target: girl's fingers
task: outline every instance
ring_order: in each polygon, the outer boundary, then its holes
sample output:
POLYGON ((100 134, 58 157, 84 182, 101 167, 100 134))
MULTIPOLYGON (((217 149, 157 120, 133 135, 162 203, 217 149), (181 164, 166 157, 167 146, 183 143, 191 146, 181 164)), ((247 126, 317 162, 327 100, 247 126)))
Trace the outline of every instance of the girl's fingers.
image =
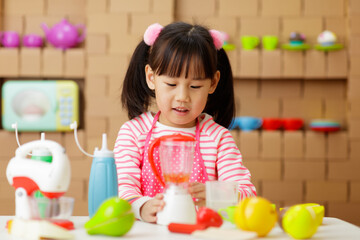
POLYGON ((192 193, 195 193, 205 191, 205 185, 201 183, 196 182, 194 183, 190 183, 189 187, 189 191, 192 193))
POLYGON ((200 200, 205 200, 206 198, 206 193, 204 192, 196 192, 198 193, 193 193, 190 195, 194 198, 196 198, 200 200))
POLYGON ((195 202, 195 205, 198 207, 204 207, 206 205, 206 201, 204 200, 199 200, 195 202))

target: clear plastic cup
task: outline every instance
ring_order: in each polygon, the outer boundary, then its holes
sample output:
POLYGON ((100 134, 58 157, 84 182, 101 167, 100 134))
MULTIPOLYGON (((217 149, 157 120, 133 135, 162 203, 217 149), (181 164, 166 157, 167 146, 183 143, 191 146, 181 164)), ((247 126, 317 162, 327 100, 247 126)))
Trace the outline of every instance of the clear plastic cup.
POLYGON ((35 218, 46 219, 69 219, 71 216, 73 211, 74 203, 74 198, 68 197, 63 197, 56 199, 51 199, 43 197, 41 198, 32 198, 31 203, 32 207, 33 215, 35 218))
POLYGON ((237 205, 238 201, 238 184, 237 182, 227 181, 207 181, 206 184, 206 206, 216 211, 220 209, 230 207, 228 206, 233 206, 237 205))

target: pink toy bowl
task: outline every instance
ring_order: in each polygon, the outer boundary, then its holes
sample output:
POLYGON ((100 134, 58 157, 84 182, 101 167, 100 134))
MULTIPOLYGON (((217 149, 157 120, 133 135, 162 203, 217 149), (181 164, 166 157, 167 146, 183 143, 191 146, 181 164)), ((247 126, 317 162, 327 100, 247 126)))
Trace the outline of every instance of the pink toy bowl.
POLYGON ((263 118, 263 121, 262 128, 266 130, 276 130, 280 129, 283 125, 283 120, 279 118, 263 118))
POLYGON ((1 36, 1 42, 4 47, 11 48, 15 48, 19 46, 20 44, 20 37, 18 33, 13 31, 4 31, 6 32, 1 32, 0 38, 1 36))
POLYGON ((28 34, 23 37, 23 46, 31 48, 38 48, 43 46, 43 40, 42 36, 35 34, 28 34))
POLYGON ((303 119, 299 118, 284 118, 283 121, 283 125, 284 129, 290 131, 294 131, 298 130, 302 128, 304 123, 303 119))

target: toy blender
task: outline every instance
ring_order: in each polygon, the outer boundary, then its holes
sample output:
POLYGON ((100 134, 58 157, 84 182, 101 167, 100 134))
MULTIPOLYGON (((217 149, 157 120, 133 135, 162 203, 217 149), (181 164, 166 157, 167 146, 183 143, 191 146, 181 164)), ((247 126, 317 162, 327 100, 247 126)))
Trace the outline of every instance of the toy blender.
POLYGON ((157 223, 163 225, 167 225, 171 223, 175 223, 196 224, 196 209, 192 198, 187 190, 187 185, 189 181, 193 165, 194 155, 195 139, 191 137, 178 134, 174 135, 162 136, 154 141, 149 148, 149 162, 156 177, 161 184, 165 189, 164 197, 165 205, 163 210, 157 213, 157 223), (160 159, 160 168, 157 168, 155 161, 160 159))

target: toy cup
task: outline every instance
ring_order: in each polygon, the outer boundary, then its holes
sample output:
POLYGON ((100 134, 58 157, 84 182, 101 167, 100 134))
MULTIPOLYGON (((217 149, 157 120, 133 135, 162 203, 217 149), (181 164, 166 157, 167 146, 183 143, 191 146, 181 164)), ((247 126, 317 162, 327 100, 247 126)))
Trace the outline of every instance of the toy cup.
POLYGON ((206 184, 206 206, 216 211, 220 211, 218 210, 222 208, 227 208, 227 207, 236 205, 238 202, 238 184, 237 182, 227 181, 207 181, 206 184))
POLYGON ((234 213, 237 206, 230 206, 226 208, 220 208, 218 211, 218 212, 222 218, 223 220, 231 222, 233 225, 234 223, 234 213))
POLYGON ((242 36, 241 39, 242 46, 244 50, 252 50, 256 48, 258 46, 259 42, 259 38, 256 36, 242 36))
POLYGON ((28 34, 23 37, 23 45, 26 47, 35 48, 44 46, 43 45, 43 39, 40 35, 34 34, 28 34))
POLYGON ((4 47, 10 48, 14 48, 19 46, 20 42, 20 37, 18 33, 13 31, 6 31, 1 33, 1 42, 4 47))
POLYGON ((241 117, 236 117, 234 121, 234 125, 235 125, 241 129, 243 131, 249 131, 257 129, 262 126, 262 119, 260 118, 248 116, 243 116, 241 117))
POLYGON ((278 118, 264 118, 263 121, 263 126, 262 124, 263 129, 268 130, 276 130, 280 129, 283 125, 283 123, 282 119, 278 118))
POLYGON ((262 44, 264 49, 267 50, 272 50, 276 49, 278 42, 278 38, 277 36, 267 35, 262 37, 262 44))
POLYGON ((303 119, 299 118, 287 118, 283 119, 283 126, 285 130, 292 131, 298 130, 302 127, 304 123, 303 119))

